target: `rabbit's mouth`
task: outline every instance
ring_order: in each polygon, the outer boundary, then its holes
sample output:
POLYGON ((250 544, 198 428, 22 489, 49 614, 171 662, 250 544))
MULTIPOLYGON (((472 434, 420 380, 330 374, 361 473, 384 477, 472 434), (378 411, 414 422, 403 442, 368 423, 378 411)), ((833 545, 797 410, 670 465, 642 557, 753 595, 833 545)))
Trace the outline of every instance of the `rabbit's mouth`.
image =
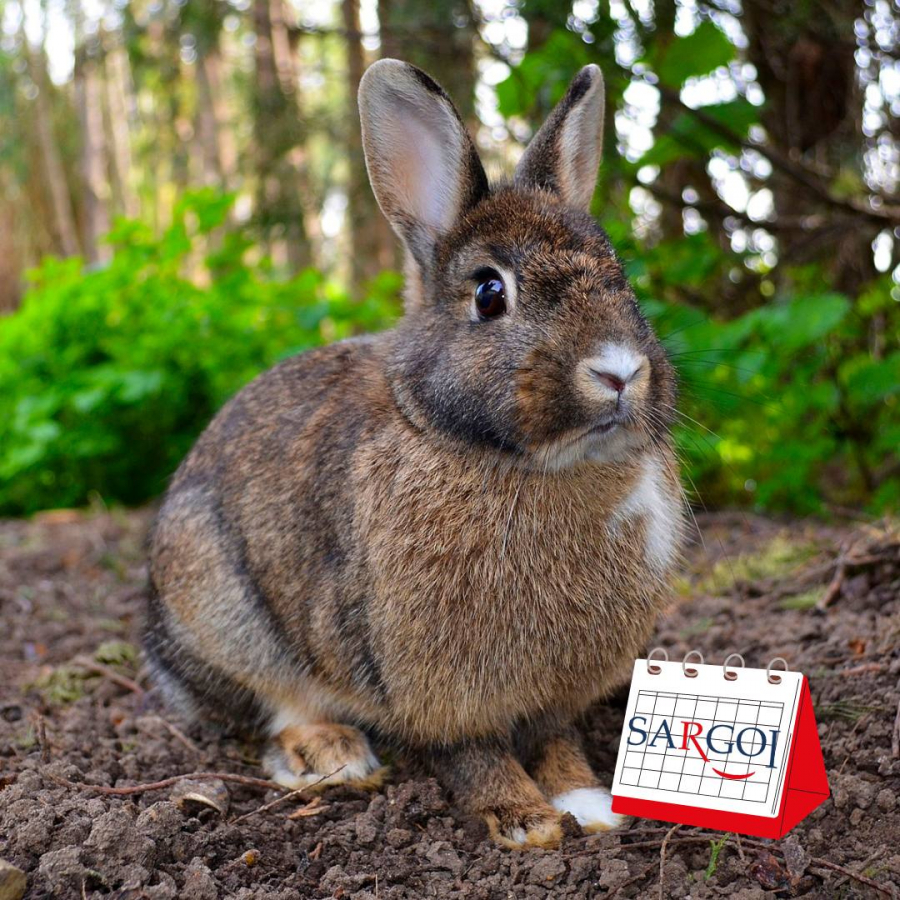
POLYGON ((616 430, 623 422, 616 420, 610 420, 590 427, 578 440, 582 440, 591 436, 599 436, 608 434, 616 430))
POLYGON ((545 471, 558 471, 583 461, 614 463, 623 461, 632 455, 641 442, 639 434, 633 426, 633 420, 628 415, 618 415, 583 427, 533 448, 532 463, 545 471))

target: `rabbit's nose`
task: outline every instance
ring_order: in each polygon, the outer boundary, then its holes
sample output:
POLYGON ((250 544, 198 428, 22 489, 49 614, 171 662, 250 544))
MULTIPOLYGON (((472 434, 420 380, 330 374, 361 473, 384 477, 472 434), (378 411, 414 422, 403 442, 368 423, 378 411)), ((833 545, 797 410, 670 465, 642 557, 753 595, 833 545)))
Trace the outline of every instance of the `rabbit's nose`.
POLYGON ((620 394, 626 388, 626 382, 614 373, 604 372, 598 372, 592 368, 591 373, 594 378, 603 385, 620 394))
POLYGON ((591 380, 592 386, 611 399, 619 399, 626 388, 639 374, 647 363, 646 357, 624 345, 614 344, 606 344, 597 356, 584 360, 583 364, 591 380))

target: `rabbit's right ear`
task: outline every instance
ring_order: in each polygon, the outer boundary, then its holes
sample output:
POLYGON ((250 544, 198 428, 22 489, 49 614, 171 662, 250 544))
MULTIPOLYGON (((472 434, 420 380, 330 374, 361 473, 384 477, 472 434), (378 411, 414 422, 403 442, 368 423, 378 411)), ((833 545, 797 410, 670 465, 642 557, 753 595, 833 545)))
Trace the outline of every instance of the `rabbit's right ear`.
POLYGON ((382 59, 368 68, 359 85, 359 104, 363 143, 370 182, 382 210, 421 268, 428 269, 436 239, 451 227, 458 217, 472 207, 488 193, 488 182, 474 145, 450 99, 438 84, 416 67, 393 59, 382 59))

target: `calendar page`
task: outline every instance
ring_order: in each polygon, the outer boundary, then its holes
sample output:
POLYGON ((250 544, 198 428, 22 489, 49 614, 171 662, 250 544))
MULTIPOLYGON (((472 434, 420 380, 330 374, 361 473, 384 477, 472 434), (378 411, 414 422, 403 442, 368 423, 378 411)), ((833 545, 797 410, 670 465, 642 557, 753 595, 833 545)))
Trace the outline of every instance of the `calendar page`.
POLYGON ((613 795, 676 804, 698 808, 772 817, 778 815, 803 679, 802 673, 778 671, 781 683, 771 684, 764 669, 736 668, 737 680, 726 680, 722 665, 687 665, 699 673, 695 678, 685 676, 681 662, 652 661, 661 669, 660 674, 649 673, 647 660, 636 660, 612 791, 613 795))

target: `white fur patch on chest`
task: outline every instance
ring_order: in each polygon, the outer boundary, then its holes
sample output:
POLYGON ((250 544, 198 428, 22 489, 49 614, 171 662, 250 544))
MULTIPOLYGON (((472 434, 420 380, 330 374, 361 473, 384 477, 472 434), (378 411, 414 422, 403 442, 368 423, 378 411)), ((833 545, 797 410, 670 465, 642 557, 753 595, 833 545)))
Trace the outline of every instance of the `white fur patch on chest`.
POLYGON ((612 520, 613 527, 622 522, 637 519, 643 519, 645 534, 645 553, 648 564, 657 572, 662 573, 674 562, 682 529, 681 507, 664 482, 661 460, 648 454, 644 459, 638 482, 616 511, 612 520))

